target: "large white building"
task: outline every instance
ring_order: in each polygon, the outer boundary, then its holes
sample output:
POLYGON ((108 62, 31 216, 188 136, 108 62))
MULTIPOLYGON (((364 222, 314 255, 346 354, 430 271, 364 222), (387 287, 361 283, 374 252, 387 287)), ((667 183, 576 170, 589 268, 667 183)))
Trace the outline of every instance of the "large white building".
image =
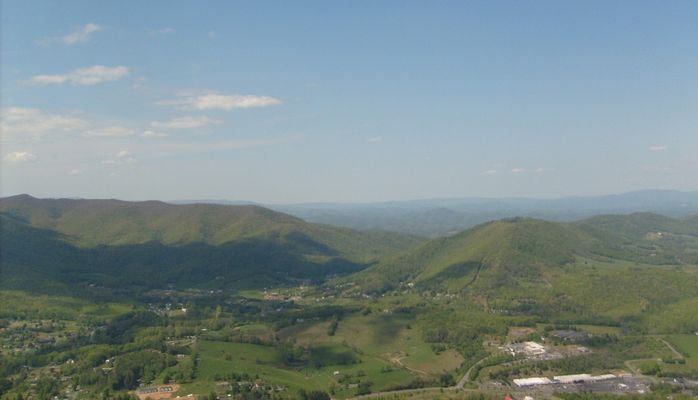
POLYGON ((575 375, 554 376, 554 381, 565 384, 569 384, 577 382, 593 381, 591 374, 573 374, 575 375))
POLYGON ((513 379, 514 384, 519 387, 525 387, 550 384, 551 380, 545 377, 533 377, 531 378, 527 378, 513 379))

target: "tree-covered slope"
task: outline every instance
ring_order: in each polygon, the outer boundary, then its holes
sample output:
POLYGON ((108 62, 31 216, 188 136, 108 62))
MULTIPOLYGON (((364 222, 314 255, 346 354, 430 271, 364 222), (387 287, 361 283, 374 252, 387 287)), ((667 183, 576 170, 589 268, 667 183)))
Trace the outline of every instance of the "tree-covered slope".
POLYGON ((602 215, 586 219, 578 222, 579 226, 591 227, 613 233, 618 235, 636 239, 643 239, 649 234, 666 233, 698 236, 698 217, 691 217, 684 219, 676 219, 657 214, 649 213, 635 213, 626 215, 602 215))
POLYGON ((54 289, 73 287, 104 287, 122 291, 171 287, 243 288, 290 284, 305 280, 320 281, 329 276, 347 274, 364 268, 383 256, 396 253, 421 240, 410 236, 381 232, 362 232, 307 223, 294 217, 255 206, 173 205, 157 202, 126 202, 114 200, 35 199, 29 195, 0 199, 0 286, 7 288, 54 289))
POLYGON ((371 287, 394 287, 398 284, 407 282, 425 286, 444 285, 452 288, 465 287, 472 284, 476 280, 511 281, 536 279, 538 267, 544 265, 559 265, 573 261, 576 252, 586 250, 594 239, 574 228, 561 224, 526 218, 515 218, 486 223, 452 236, 435 239, 414 248, 401 255, 388 259, 347 279, 355 278, 371 287))
POLYGON ((506 219, 483 224, 455 235, 431 240, 395 257, 385 259, 378 264, 347 279, 354 279, 368 288, 377 289, 393 288, 401 284, 410 283, 427 287, 444 287, 455 290, 473 285, 492 287, 518 286, 546 281, 540 267, 561 267, 572 263, 579 257, 588 257, 601 260, 612 259, 660 265, 698 264, 698 224, 691 220, 679 220, 648 213, 639 213, 625 216, 601 216, 573 223, 558 223, 526 218, 506 219))
POLYGON ((603 215, 580 221, 574 224, 578 228, 599 239, 593 251, 611 257, 653 264, 698 264, 698 219, 694 218, 675 219, 660 215, 649 213, 637 213, 626 215, 603 215))
POLYGON ((524 218, 501 220, 481 225, 453 236, 431 240, 398 256, 387 259, 371 267, 340 279, 341 285, 333 286, 344 292, 392 294, 415 292, 427 297, 465 303, 488 314, 498 314, 569 323, 610 324, 654 331, 653 325, 662 320, 663 330, 680 332, 698 328, 695 317, 688 310, 698 297, 698 270, 695 258, 698 246, 685 237, 685 221, 664 220, 661 238, 645 238, 646 233, 656 232, 657 225, 647 222, 658 218, 653 215, 638 214, 619 218, 617 227, 604 216, 604 228, 594 227, 598 220, 568 224, 556 223, 524 218))
POLYGON ((403 250, 417 243, 420 239, 407 235, 379 232, 360 232, 349 229, 312 224, 288 215, 257 206, 247 205, 234 206, 207 204, 175 205, 157 201, 133 202, 114 200, 52 199, 37 199, 26 194, 0 199, 0 212, 22 219, 32 226, 55 231, 62 234, 75 245, 81 247, 92 247, 100 245, 132 245, 156 242, 168 246, 201 243, 215 246, 245 239, 253 239, 288 241, 308 247, 307 252, 348 257, 357 261, 365 262, 403 250))

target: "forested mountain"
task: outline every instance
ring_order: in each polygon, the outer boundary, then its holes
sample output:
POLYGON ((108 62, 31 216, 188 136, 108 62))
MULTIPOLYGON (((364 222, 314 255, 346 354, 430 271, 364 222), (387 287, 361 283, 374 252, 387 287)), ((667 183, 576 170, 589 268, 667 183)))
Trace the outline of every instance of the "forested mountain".
POLYGON ((560 267, 573 264, 580 258, 599 260, 615 259, 633 263, 644 263, 654 265, 698 264, 698 222, 694 219, 676 219, 649 213, 637 213, 623 216, 600 216, 572 223, 559 223, 527 218, 510 218, 486 223, 454 235, 431 240, 395 257, 385 259, 378 264, 347 279, 355 279, 372 288, 390 288, 405 282, 425 286, 443 286, 451 288, 463 288, 475 283, 476 278, 480 287, 487 281, 491 287, 510 284, 521 287, 523 281, 544 281, 542 267, 560 267))
POLYGON ((65 239, 80 247, 91 247, 99 245, 129 245, 155 242, 165 245, 179 245, 193 243, 205 243, 211 245, 219 245, 244 239, 266 239, 292 241, 299 244, 303 243, 329 255, 340 255, 362 261, 369 261, 407 248, 421 240, 412 236, 375 231, 359 232, 349 229, 308 223, 298 218, 262 207, 251 205, 239 205, 235 206, 208 204, 174 205, 158 201, 132 202, 112 200, 56 199, 38 199, 26 194, 0 199, 0 212, 14 216, 37 228, 50 229, 65 235, 65 239))
POLYGON ((170 285, 205 285, 218 288, 222 286, 257 287, 300 280, 321 280, 328 275, 342 274, 361 269, 382 257, 406 249, 421 240, 407 235, 379 232, 359 232, 348 229, 307 223, 297 218, 256 206, 188 205, 173 205, 160 202, 128 202, 113 200, 38 199, 24 195, 0 200, 2 247, 0 255, 4 272, 1 281, 6 288, 11 283, 26 285, 38 285, 31 277, 40 272, 48 274, 56 284, 76 283, 121 288, 139 288, 166 287, 170 285))
POLYGON ((693 235, 698 227, 694 219, 676 220, 652 214, 641 213, 624 216, 603 216, 572 223, 558 223, 526 218, 513 218, 486 223, 452 236, 434 239, 337 281, 345 292, 377 294, 417 292, 437 294, 444 299, 459 299, 491 314, 524 315, 542 319, 554 318, 559 321, 619 324, 647 327, 661 322, 663 330, 698 328, 698 320, 693 310, 698 304, 698 277, 695 273, 695 266, 698 262, 698 236, 693 235))
POLYGON ((3 286, 39 286, 56 287, 75 284, 137 289, 177 286, 234 287, 262 287, 306 280, 320 281, 329 276, 360 272, 344 279, 362 282, 369 290, 385 290, 408 282, 425 287, 444 287, 452 289, 471 287, 489 288, 540 284, 545 281, 545 268, 571 265, 581 258, 598 260, 609 259, 656 265, 698 264, 698 222, 695 218, 675 219, 651 213, 598 216, 572 223, 551 222, 529 218, 512 218, 485 223, 454 235, 426 241, 407 235, 374 231, 360 232, 344 228, 308 223, 298 218, 253 205, 227 205, 205 204, 175 205, 156 201, 132 202, 113 200, 41 199, 22 195, 0 199, 3 286), (46 274, 52 278, 46 281, 32 279, 37 274, 46 274))

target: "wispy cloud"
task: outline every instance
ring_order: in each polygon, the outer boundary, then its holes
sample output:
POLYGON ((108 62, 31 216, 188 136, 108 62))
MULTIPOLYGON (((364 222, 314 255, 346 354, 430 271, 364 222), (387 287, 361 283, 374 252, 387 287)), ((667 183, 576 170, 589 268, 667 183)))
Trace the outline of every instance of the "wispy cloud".
POLYGON ((231 95, 225 95, 211 92, 197 94, 185 93, 180 94, 177 99, 159 101, 157 104, 163 106, 171 106, 180 110, 196 110, 200 111, 207 110, 216 110, 214 109, 229 111, 236 109, 241 109, 271 106, 281 104, 281 100, 270 96, 242 95, 235 94, 231 95))
POLYGON ((121 66, 110 67, 99 65, 89 67, 77 69, 64 74, 56 74, 36 75, 31 78, 31 82, 35 84, 46 85, 58 85, 66 83, 70 83, 74 85, 91 85, 118 80, 129 74, 129 67, 121 66))
POLYGON ((668 146, 664 145, 653 145, 648 148, 650 149, 648 150, 657 152, 660 151, 664 151, 668 149, 668 146))
POLYGON ((151 130, 146 130, 142 132, 141 137, 149 139, 162 139, 167 137, 168 135, 162 132, 159 132, 151 130))
POLYGON ((86 122, 80 118, 72 114, 64 114, 46 113, 39 109, 18 107, 9 107, 2 110, 0 124, 0 128, 3 140, 7 140, 38 139, 51 134, 60 133, 76 132, 82 129, 86 126, 86 122))
POLYGON ((497 174, 498 171, 495 169, 490 169, 482 171, 481 175, 492 175, 497 174))
POLYGON ((528 170, 524 168, 520 168, 519 167, 511 169, 511 173, 516 174, 524 173, 528 171, 528 170))
POLYGON ((188 116, 186 117, 180 117, 165 121, 152 121, 150 124, 151 127, 157 129, 174 130, 195 129, 204 127, 208 125, 220 123, 220 121, 204 116, 194 117, 188 116))
POLYGON ((69 175, 77 175, 81 173, 82 171, 81 169, 75 168, 70 170, 66 173, 69 175))
POLYGON ((383 137, 381 136, 376 136, 374 137, 370 137, 366 140, 369 142, 374 143, 379 143, 383 142, 383 137))
POLYGON ((122 150, 118 152, 111 158, 101 161, 101 164, 107 165, 111 165, 128 164, 133 163, 137 161, 136 159, 132 157, 130 152, 126 150, 122 150))
POLYGON ((135 130, 127 127, 119 126, 104 126, 106 127, 94 128, 90 129, 83 132, 83 136, 88 137, 109 137, 114 138, 131 136, 135 134, 135 130))
POLYGON ((89 41, 94 33, 103 29, 99 25, 92 22, 78 28, 69 34, 62 36, 52 37, 40 39, 38 43, 42 45, 48 45, 52 43, 60 43, 68 45, 71 45, 79 43, 83 43, 89 41))
POLYGON ((24 151, 18 151, 9 153, 3 157, 3 161, 11 163, 20 163, 31 162, 37 160, 37 156, 31 153, 24 151))

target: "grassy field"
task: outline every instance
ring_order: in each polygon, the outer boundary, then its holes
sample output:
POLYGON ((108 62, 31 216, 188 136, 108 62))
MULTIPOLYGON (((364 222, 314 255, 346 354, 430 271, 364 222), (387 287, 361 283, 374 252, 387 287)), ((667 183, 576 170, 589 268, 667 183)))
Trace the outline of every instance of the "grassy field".
POLYGON ((301 345, 309 345, 321 343, 343 343, 354 349, 362 355, 364 359, 371 358, 399 367, 403 366, 410 371, 424 377, 435 376, 444 372, 451 372, 459 367, 463 358, 456 352, 452 350, 447 350, 437 354, 432 350, 431 345, 424 342, 422 338, 422 333, 416 325, 411 316, 398 314, 382 313, 376 313, 369 315, 353 315, 341 320, 334 336, 327 335, 329 322, 312 323, 295 326, 281 331, 279 335, 283 339, 293 339, 301 345))
POLYGON ((685 365, 667 365, 663 366, 663 369, 670 372, 673 371, 682 371, 691 370, 698 371, 698 335, 683 334, 681 335, 670 335, 666 337, 666 340, 679 352, 685 357, 685 365))
MULTIPOLYGON (((354 396, 357 382, 370 382, 371 391, 380 391, 408 384, 417 378, 426 379, 436 379, 444 372, 453 373, 460 365, 463 359, 456 351, 449 349, 437 353, 422 338, 422 333, 411 316, 402 314, 375 313, 367 315, 351 315, 340 320, 334 335, 328 335, 329 321, 316 321, 299 324, 285 328, 278 333, 280 339, 308 348, 308 362, 297 365, 284 364, 282 352, 276 347, 254 344, 204 340, 199 342, 199 364, 196 383, 183 386, 178 394, 207 393, 214 390, 216 382, 225 381, 227 374, 247 372, 252 378, 284 386, 291 394, 301 389, 321 389, 334 392, 334 397, 341 398, 354 396)), ((269 334, 269 328, 261 323, 238 328, 250 334, 269 334)))
POLYGON ((334 385, 337 397, 345 397, 353 395, 356 390, 347 388, 340 380, 343 376, 350 375, 354 377, 365 376, 364 380, 372 381, 372 390, 382 390, 396 384, 409 382, 413 378, 410 373, 402 369, 385 370, 387 363, 371 358, 362 358, 357 364, 341 365, 329 364, 337 352, 353 352, 348 348, 337 344, 324 347, 314 353, 313 357, 323 357, 328 364, 318 368, 312 366, 296 367, 285 365, 282 360, 280 352, 274 347, 242 343, 207 341, 201 341, 199 345, 200 362, 196 383, 183 386, 178 394, 199 393, 207 393, 215 388, 215 382, 225 380, 226 374, 233 372, 241 373, 246 372, 253 378, 277 385, 284 385, 292 394, 301 389, 313 389, 322 388, 327 391, 334 385))

